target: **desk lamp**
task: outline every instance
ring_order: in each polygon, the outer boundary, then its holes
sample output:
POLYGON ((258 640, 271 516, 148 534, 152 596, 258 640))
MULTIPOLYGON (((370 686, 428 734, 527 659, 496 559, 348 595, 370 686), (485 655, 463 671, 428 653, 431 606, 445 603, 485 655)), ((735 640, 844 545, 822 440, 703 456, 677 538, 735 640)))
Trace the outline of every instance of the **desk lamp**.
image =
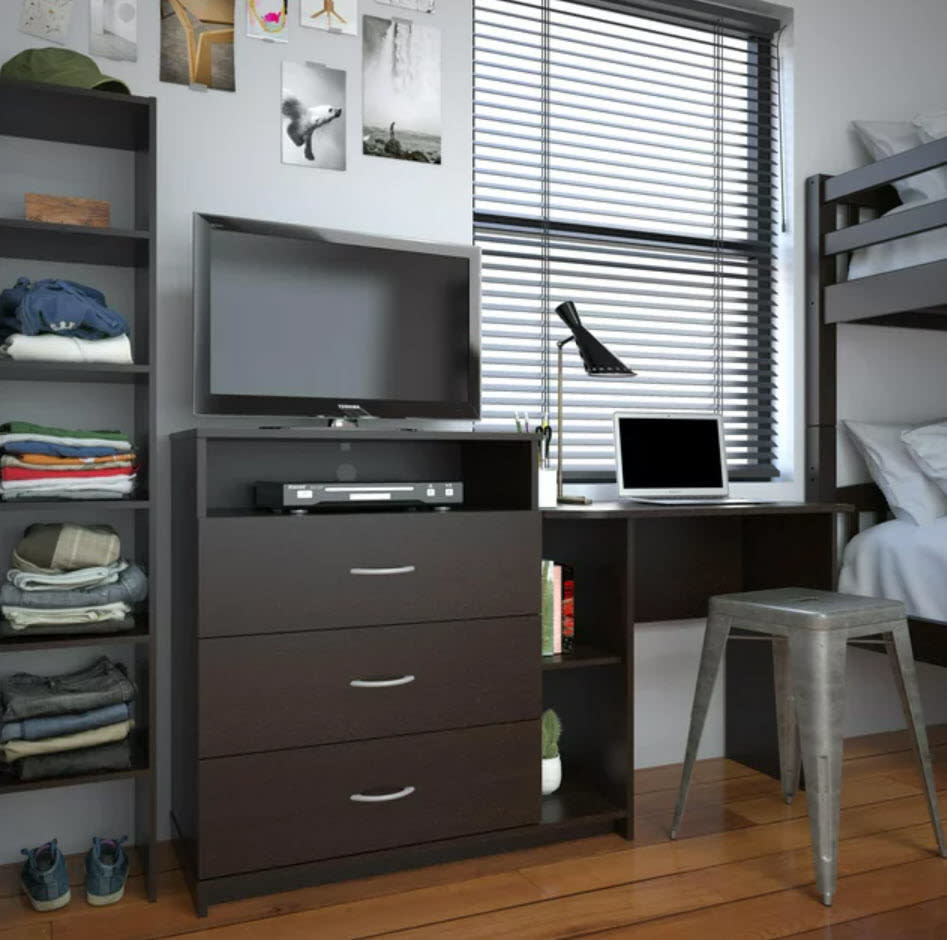
POLYGON ((586 496, 563 495, 563 347, 574 339, 586 373, 594 377, 609 377, 636 376, 635 372, 625 365, 602 345, 582 324, 574 303, 567 300, 556 307, 555 311, 571 331, 571 335, 557 341, 557 421, 556 430, 558 435, 557 452, 557 504, 587 504, 592 501, 586 496))

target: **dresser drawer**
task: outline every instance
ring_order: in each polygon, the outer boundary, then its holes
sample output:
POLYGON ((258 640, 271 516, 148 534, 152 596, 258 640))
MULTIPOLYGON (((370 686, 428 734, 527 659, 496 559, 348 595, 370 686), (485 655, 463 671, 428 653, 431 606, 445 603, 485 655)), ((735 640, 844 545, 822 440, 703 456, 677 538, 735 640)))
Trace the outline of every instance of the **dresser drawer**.
POLYGON ((200 526, 200 635, 205 636, 238 635, 385 624, 539 614, 540 517, 537 512, 523 512, 389 513, 226 518, 203 519, 200 526))
POLYGON ((541 710, 541 679, 538 617, 520 617, 347 629, 250 637, 205 638, 199 641, 200 679, 200 757, 211 757, 538 718, 541 710))
POLYGON ((200 761, 200 799, 199 878, 209 878, 493 830, 538 823, 540 814, 540 733, 538 720, 502 725, 200 761))

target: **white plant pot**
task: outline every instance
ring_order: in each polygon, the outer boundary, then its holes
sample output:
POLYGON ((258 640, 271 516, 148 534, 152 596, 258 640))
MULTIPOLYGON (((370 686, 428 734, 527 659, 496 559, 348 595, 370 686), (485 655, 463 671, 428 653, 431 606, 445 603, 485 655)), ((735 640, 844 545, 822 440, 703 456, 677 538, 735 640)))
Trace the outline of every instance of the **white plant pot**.
POLYGON ((561 758, 558 756, 551 758, 543 758, 541 762, 542 766, 542 795, 548 795, 556 791, 560 787, 562 776, 561 758))

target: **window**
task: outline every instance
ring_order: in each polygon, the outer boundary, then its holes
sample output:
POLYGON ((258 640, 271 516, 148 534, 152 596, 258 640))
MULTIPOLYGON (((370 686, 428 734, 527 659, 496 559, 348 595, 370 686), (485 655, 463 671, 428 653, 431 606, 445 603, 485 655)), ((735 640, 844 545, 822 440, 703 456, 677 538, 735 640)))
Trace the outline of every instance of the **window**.
POLYGON ((636 378, 604 379, 586 376, 573 346, 566 347, 564 390, 566 439, 563 464, 572 479, 614 476, 611 415, 618 407, 723 412, 732 474, 741 479, 775 477, 774 303, 776 214, 778 205, 775 37, 778 22, 688 0, 655 3, 611 0, 474 0, 474 231, 483 252, 482 409, 484 423, 511 430, 514 411, 553 415, 555 403, 555 341, 569 333, 552 311, 562 300, 574 300, 584 323, 605 345, 638 373, 636 378))

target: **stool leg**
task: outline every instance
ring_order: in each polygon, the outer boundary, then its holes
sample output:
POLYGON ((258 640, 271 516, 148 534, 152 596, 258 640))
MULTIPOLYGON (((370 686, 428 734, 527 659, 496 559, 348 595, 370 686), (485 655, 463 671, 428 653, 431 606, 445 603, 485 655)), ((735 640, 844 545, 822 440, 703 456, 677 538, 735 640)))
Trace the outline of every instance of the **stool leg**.
POLYGON ((912 744, 923 781, 930 818, 934 831, 940 856, 947 857, 947 851, 939 812, 931 758, 926 731, 909 632, 906 624, 898 624, 884 638, 908 728, 911 733, 912 744))
POLYGON ((772 647, 781 787, 786 803, 790 805, 799 787, 801 760, 801 755, 797 717, 789 660, 788 642, 786 638, 773 636, 772 647))
POLYGON ((836 886, 840 807, 845 683, 846 641, 843 633, 803 630, 792 633, 789 642, 792 680, 795 692, 803 763, 807 787, 806 792, 815 867, 817 892, 826 906, 831 906, 836 886))
POLYGON ((718 673, 730 628, 730 617, 710 616, 708 620, 704 638, 686 747, 679 794, 670 833, 670 839, 676 839, 683 814, 697 752, 705 722, 711 696, 718 673))

